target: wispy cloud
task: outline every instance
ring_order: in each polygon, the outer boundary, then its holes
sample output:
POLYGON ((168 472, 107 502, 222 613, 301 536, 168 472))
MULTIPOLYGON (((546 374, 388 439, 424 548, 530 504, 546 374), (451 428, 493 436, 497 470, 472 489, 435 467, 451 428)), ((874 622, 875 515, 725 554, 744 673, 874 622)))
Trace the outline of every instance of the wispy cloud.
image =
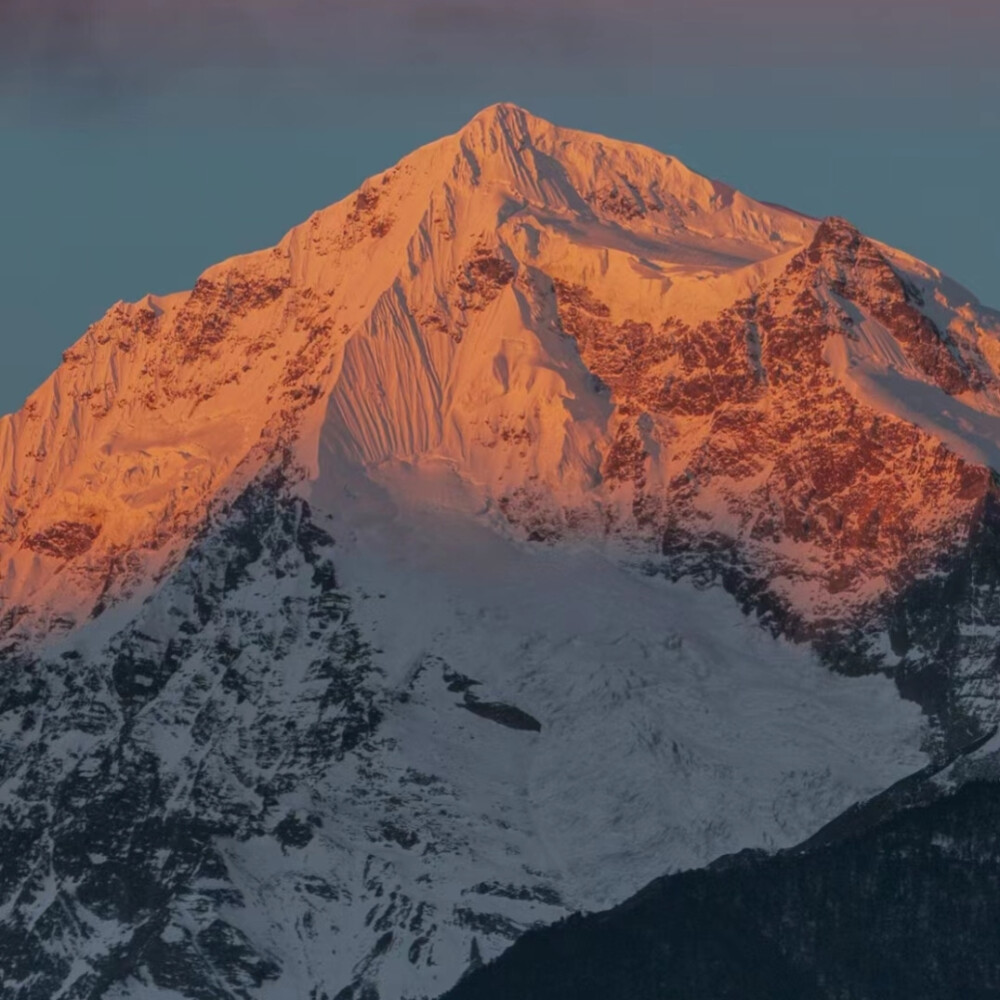
POLYGON ((49 95, 100 102, 129 99, 186 84, 195 72, 224 76, 249 72, 271 74, 322 73, 347 85, 367 86, 381 74, 449 73, 512 71, 528 62, 542 63, 551 72, 585 75, 597 66, 640 71, 668 65, 727 70, 742 67, 925 67, 936 71, 963 72, 996 64, 993 42, 1000 30, 1000 4, 988 0, 840 0, 820 4, 805 0, 526 0, 238 0, 4 0, 0 6, 0 96, 49 95))

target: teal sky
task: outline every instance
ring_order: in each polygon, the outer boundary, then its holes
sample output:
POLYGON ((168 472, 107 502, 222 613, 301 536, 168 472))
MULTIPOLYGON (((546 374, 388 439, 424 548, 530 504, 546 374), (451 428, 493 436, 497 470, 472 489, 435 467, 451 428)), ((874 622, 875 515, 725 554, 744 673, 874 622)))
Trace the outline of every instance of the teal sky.
POLYGON ((0 413, 15 408, 58 362, 60 354, 115 300, 190 287, 200 271, 221 258, 274 243, 290 227, 422 143, 454 130, 489 102, 510 99, 555 122, 653 145, 753 195, 816 215, 842 214, 872 235, 916 254, 945 270, 989 304, 1000 305, 1000 209, 996 165, 1000 160, 1000 5, 955 0, 947 6, 897 0, 850 0, 830 5, 706 0, 693 15, 676 2, 519 0, 497 5, 483 0, 372 0, 358 13, 341 2, 184 0, 10 0, 0 12, 0 252, 0 413))

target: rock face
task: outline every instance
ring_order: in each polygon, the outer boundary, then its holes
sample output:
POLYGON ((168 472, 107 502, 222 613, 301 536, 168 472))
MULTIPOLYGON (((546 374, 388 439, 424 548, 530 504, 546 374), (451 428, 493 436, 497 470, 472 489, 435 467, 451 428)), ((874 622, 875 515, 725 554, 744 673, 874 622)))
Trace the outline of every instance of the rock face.
MULTIPOLYGON (((125 626, 117 630, 96 659, 70 648, 53 660, 15 659, 6 664, 2 711, 6 724, 20 717, 19 733, 11 726, 5 740, 0 889, 6 904, 2 949, 6 993, 16 997, 105 996, 120 978, 140 971, 159 987, 195 997, 228 997, 279 978, 280 964, 258 950, 227 911, 245 908, 244 889, 229 879, 226 842, 250 845, 261 839, 284 852, 307 846, 323 820, 303 799, 303 809, 274 812, 290 788, 303 788, 369 741, 380 719, 373 687, 371 650, 359 635, 328 559, 329 537, 313 523, 306 503, 281 499, 272 481, 245 492, 227 512, 224 527, 205 531, 194 543, 179 573, 125 626), (295 650, 293 677, 284 661, 295 650)), ((337 898, 337 880, 315 878, 301 889, 320 898, 337 898)))
POLYGON ((436 996, 535 924, 617 903, 656 876, 746 848, 790 848, 855 803, 989 731, 998 719, 1000 318, 938 272, 834 219, 820 221, 754 201, 652 150, 557 127, 501 104, 292 230, 278 247, 212 267, 188 293, 114 306, 0 431, 0 965, 5 997, 228 997, 384 1000, 436 996))

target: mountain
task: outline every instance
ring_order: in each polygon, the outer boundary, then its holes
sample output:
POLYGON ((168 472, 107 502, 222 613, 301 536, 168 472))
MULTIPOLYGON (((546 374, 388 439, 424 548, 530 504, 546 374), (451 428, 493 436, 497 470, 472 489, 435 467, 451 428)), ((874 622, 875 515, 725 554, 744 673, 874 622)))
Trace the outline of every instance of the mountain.
POLYGON ((937 769, 997 725, 1000 317, 932 267, 866 237, 841 219, 817 220, 751 199, 644 147, 556 127, 510 105, 496 105, 292 230, 277 247, 211 267, 190 292, 117 305, 65 353, 62 366, 0 428, 0 974, 12 1000, 308 997, 312 1000, 390 1000, 437 996, 533 926, 620 903, 652 879, 748 848, 791 849, 848 810, 923 768, 937 769))
POLYGON ((612 996, 638 1000, 831 1000, 847 996, 853 1000, 959 1000, 996 997, 1000 991, 998 916, 1000 843, 996 832, 1000 800, 994 740, 990 779, 970 780, 892 814, 875 825, 809 849, 770 854, 746 851, 702 870, 661 878, 615 910, 586 917, 573 917, 554 928, 529 932, 490 967, 474 971, 446 995, 446 1000, 603 1000, 612 996))

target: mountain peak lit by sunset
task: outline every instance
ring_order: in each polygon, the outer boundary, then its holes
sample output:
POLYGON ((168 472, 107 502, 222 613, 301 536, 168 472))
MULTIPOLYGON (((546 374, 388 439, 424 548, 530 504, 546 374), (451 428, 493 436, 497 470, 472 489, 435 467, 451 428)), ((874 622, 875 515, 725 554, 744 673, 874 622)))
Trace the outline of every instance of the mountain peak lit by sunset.
MULTIPOLYGON (((936 265, 871 234, 864 218, 706 177, 686 151, 711 127, 737 178, 786 109, 829 144, 840 128, 813 101, 825 72, 884 39, 882 72, 929 58, 940 12, 891 4, 707 3, 715 21, 675 5, 377 1, 337 20, 334 4, 93 2, 84 13, 47 0, 0 17, 0 55, 29 52, 0 70, 25 148, 73 149, 72 121, 95 143, 91 158, 36 156, 25 191, 47 189, 60 218, 12 215, 9 247, 52 245, 21 295, 34 319, 51 306, 82 316, 107 285, 92 279, 107 239, 117 289, 145 282, 89 325, 20 408, 0 419, 0 993, 11 1000, 961 1000, 996 986, 1000 796, 1000 314, 936 265), (720 99, 645 87, 671 59, 680 80, 698 62, 720 99), (159 253, 207 261, 219 257, 181 292, 159 253), (206 216, 161 186, 185 162, 206 216), (114 200, 133 245, 97 210, 118 177, 114 200), (622 71, 631 81, 602 104, 596 92, 622 71), (563 95, 531 97, 544 74, 561 81, 563 95), (228 223, 208 208, 228 199, 228 223)), ((936 54, 961 48, 973 68, 981 41, 951 32, 936 54)), ((852 135, 862 135, 888 98, 873 89, 852 135)), ((964 194, 954 179, 930 198, 951 211, 964 194)), ((914 98, 900 117, 931 112, 914 98)))

